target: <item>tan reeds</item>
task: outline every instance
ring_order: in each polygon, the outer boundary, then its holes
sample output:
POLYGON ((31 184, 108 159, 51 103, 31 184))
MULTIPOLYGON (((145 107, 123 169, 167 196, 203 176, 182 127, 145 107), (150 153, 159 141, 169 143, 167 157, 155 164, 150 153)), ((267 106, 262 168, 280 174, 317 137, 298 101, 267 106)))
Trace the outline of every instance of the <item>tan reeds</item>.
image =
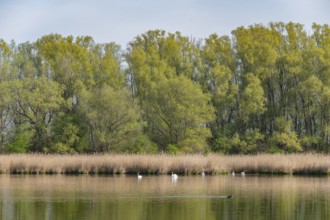
POLYGON ((248 174, 323 174, 321 175, 330 174, 330 155, 310 154, 276 155, 262 154, 264 155, 231 156, 227 156, 212 154, 206 156, 200 155, 187 155, 175 156, 163 154, 161 155, 137 155, 117 154, 87 155, 54 155, 32 154, 14 154, 10 155, 0 155, 0 173, 23 174, 135 174, 138 172, 144 174, 151 174, 155 175, 168 174, 172 172, 183 175, 199 174, 204 171, 207 174, 224 174, 232 172, 239 172, 244 171, 248 174))

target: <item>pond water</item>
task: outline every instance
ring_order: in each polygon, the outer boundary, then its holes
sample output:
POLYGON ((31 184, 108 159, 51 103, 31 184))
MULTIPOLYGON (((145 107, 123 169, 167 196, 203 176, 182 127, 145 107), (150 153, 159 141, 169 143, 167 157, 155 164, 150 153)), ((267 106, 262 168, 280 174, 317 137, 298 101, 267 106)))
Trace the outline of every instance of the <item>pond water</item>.
POLYGON ((34 220, 44 219, 49 220, 56 220, 77 219, 81 220, 106 219, 121 219, 125 220, 134 219, 174 219, 181 219, 197 220, 204 219, 314 219, 330 219, 330 177, 303 177, 281 176, 248 176, 243 177, 237 176, 180 176, 176 182, 172 182, 170 176, 144 176, 140 182, 135 176, 89 176, 39 175, 33 176, 25 175, 0 175, 0 215, 3 220, 19 219, 34 220), (232 198, 227 198, 227 195, 232 195, 232 198))

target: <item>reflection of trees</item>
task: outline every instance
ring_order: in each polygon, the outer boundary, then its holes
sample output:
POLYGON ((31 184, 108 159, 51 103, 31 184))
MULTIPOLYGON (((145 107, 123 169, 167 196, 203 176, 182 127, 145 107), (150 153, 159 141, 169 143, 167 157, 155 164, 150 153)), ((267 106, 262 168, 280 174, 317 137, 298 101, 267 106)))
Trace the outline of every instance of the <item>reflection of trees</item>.
POLYGON ((15 212, 13 200, 12 189, 11 189, 8 187, 1 187, 1 213, 2 219, 14 219, 14 212, 15 212))
POLYGON ((279 177, 243 177, 219 176, 209 177, 191 176, 187 177, 181 176, 176 184, 172 184, 170 176, 152 177, 145 176, 142 181, 138 182, 135 176, 104 177, 78 176, 40 176, 36 177, 26 176, 9 176, 5 175, 0 178, 0 196, 1 207, 0 214, 3 219, 25 219, 29 220, 48 219, 161 219, 254 219, 304 219, 327 219, 330 215, 330 204, 329 178, 279 177), (200 198, 180 198, 180 195, 224 195, 233 194, 233 199, 200 198), (179 197, 165 197, 169 195, 176 195, 179 197))
POLYGON ((256 219, 258 216, 258 219, 327 219, 330 213, 329 204, 329 191, 324 191, 329 183, 329 179, 323 178, 284 177, 258 177, 247 179, 237 178, 233 181, 232 190, 234 197, 230 202, 219 201, 218 203, 212 203, 212 210, 217 213, 217 217, 224 219, 256 219))

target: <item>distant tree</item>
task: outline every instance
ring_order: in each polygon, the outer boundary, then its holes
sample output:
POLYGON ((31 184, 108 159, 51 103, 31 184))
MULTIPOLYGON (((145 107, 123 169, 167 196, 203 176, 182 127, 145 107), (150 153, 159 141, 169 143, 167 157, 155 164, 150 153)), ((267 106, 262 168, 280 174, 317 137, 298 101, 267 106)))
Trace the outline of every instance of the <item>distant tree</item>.
POLYGON ((164 149, 169 145, 176 145, 180 151, 187 152, 204 152, 207 148, 207 140, 211 135, 210 131, 206 124, 214 119, 214 110, 210 103, 210 95, 203 93, 200 87, 184 76, 180 76, 159 82, 157 89, 148 97, 147 106, 149 107, 150 123, 152 139, 164 149))
POLYGON ((65 101, 62 97, 63 89, 59 84, 44 77, 38 78, 24 78, 24 80, 14 80, 8 82, 12 99, 11 106, 15 114, 14 119, 18 127, 28 124, 31 129, 33 129, 33 137, 31 141, 31 150, 36 152, 47 151, 50 141, 50 127, 56 114, 66 105, 65 101))
POLYGON ((138 136, 141 134, 142 129, 139 112, 136 103, 130 98, 129 93, 126 89, 120 89, 116 90, 109 86, 106 85, 91 92, 86 90, 81 93, 81 101, 79 105, 81 114, 85 116, 89 128, 90 144, 95 152, 123 152, 137 141, 138 136))
POLYGON ((229 37, 227 36, 220 37, 215 34, 211 34, 205 41, 205 44, 202 48, 201 56, 202 62, 202 75, 200 83, 204 91, 210 93, 212 97, 212 103, 215 109, 216 116, 214 121, 211 125, 213 139, 221 138, 220 139, 227 138, 232 135, 231 132, 235 132, 234 129, 233 122, 237 113, 237 100, 239 88, 239 84, 235 80, 236 63, 234 51, 229 37))
POLYGON ((302 24, 277 22, 266 26, 258 24, 236 28, 230 36, 220 36, 213 34, 203 40, 182 36, 180 32, 171 33, 161 30, 151 30, 136 37, 128 45, 125 52, 115 43, 96 44, 90 36, 77 37, 54 34, 43 36, 35 42, 17 44, 13 41, 9 44, 0 38, 0 152, 54 152, 59 153, 92 152, 146 152, 153 153, 160 150, 175 154, 201 152, 211 150, 224 153, 290 152, 307 151, 330 152, 330 25, 313 24, 311 33, 307 32, 302 24))
POLYGON ((188 40, 188 38, 182 37, 180 33, 171 34, 164 31, 157 30, 155 31, 150 31, 137 37, 130 44, 126 58, 129 67, 127 71, 133 95, 139 98, 141 106, 144 112, 143 117, 147 123, 146 132, 151 139, 159 145, 162 150, 166 150, 168 146, 175 146, 178 151, 191 152, 203 152, 207 147, 206 139, 210 136, 210 130, 205 125, 214 119, 213 113, 213 109, 210 102, 210 96, 203 93, 201 89, 195 82, 199 82, 200 77, 198 70, 200 63, 198 63, 199 56, 198 47, 188 40))
POLYGON ((264 91, 261 85, 261 82, 258 77, 254 75, 251 73, 247 73, 245 76, 246 85, 243 89, 241 96, 239 108, 241 118, 242 118, 243 122, 248 123, 252 122, 250 121, 256 116, 261 115, 265 110, 265 102, 264 91))
POLYGON ((276 119, 276 131, 272 138, 273 143, 278 147, 283 150, 287 152, 295 152, 302 151, 302 148, 297 136, 297 134, 293 131, 291 131, 292 127, 291 129, 292 124, 290 120, 286 120, 285 118, 281 117, 280 117, 276 119))

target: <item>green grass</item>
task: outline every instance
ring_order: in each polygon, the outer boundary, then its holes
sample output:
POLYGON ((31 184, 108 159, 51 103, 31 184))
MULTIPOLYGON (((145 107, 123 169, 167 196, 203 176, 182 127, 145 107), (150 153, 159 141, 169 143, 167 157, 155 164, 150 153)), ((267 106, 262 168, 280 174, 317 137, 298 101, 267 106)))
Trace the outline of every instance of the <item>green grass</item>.
POLYGON ((326 175, 330 174, 330 155, 310 154, 301 154, 283 155, 277 154, 273 155, 267 154, 242 156, 244 155, 227 156, 212 154, 206 156, 202 155, 187 155, 175 156, 163 154, 161 155, 138 155, 116 154, 88 155, 54 155, 32 154, 12 154, 8 155, 0 155, 0 173, 21 174, 135 174, 139 171, 141 174, 158 175, 168 174, 174 172, 180 175, 197 175, 204 171, 207 175, 228 174, 233 171, 239 173, 244 170, 248 174, 270 174, 309 175, 326 175))

